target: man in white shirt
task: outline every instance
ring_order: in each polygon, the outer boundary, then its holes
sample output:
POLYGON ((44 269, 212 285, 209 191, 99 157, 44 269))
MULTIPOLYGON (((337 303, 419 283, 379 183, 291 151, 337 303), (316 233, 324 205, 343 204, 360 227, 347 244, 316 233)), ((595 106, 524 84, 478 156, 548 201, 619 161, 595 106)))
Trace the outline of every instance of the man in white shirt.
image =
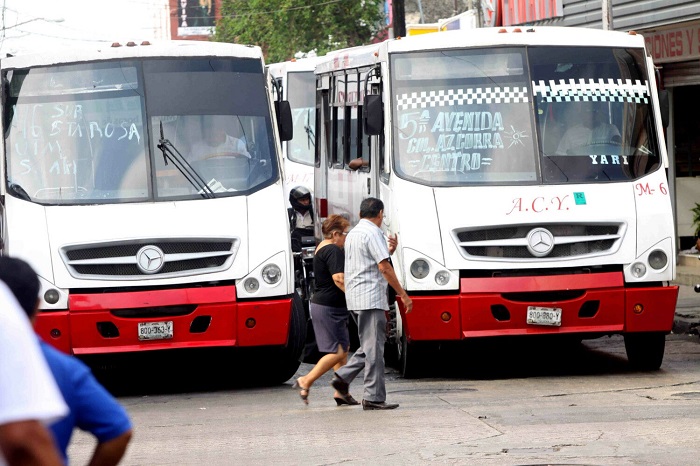
POLYGON ((364 389, 362 405, 364 410, 384 410, 397 408, 398 404, 386 403, 386 392, 384 374, 384 346, 386 339, 386 313, 389 309, 387 294, 387 285, 391 286, 402 301, 406 314, 412 311, 412 301, 400 283, 389 260, 391 254, 397 245, 394 241, 390 252, 381 228, 384 211, 383 201, 376 198, 365 198, 360 205, 360 222, 348 233, 345 243, 345 288, 347 309, 356 313, 360 343, 360 347, 353 355, 347 365, 337 370, 330 384, 342 395, 349 393, 349 385, 360 373, 364 372, 364 389))
POLYGON ((0 282, 0 466, 20 464, 53 465, 62 465, 61 457, 52 437, 45 425, 66 416, 68 410, 52 375, 41 353, 38 340, 27 317, 19 306, 16 300, 4 283, 0 282))

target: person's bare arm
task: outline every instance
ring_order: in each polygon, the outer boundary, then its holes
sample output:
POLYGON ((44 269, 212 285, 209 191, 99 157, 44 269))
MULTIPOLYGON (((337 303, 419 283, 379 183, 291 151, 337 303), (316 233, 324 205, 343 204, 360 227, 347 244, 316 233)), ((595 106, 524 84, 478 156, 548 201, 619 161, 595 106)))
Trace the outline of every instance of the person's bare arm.
POLYGON ((132 430, 130 430, 109 441, 98 443, 95 449, 92 457, 89 466, 115 466, 122 460, 132 436, 132 430))
POLYGON ((352 160, 348 163, 348 168, 352 170, 356 170, 364 166, 368 166, 368 161, 361 158, 357 158, 352 160))
POLYGON ((398 297, 402 300, 406 313, 410 313, 412 309, 412 301, 411 299, 401 285, 396 275, 392 265, 389 262, 387 258, 378 264, 380 271, 389 284, 396 292, 398 297))
POLYGON ((50 433, 42 423, 36 420, 26 420, 0 425, 0 448, 9 466, 62 466, 62 460, 50 433))
POLYGON ((345 292, 344 277, 344 273, 337 273, 332 275, 332 278, 336 286, 344 292, 345 292))

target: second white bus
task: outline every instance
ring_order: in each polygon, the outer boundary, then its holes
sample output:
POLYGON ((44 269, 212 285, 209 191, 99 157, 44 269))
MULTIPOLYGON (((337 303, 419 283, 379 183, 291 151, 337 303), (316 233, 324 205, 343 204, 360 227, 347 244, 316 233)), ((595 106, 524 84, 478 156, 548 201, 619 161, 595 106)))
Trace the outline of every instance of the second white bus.
POLYGON ((404 375, 416 372, 428 343, 451 342, 473 338, 524 335, 558 335, 578 340, 613 334, 623 334, 629 360, 636 368, 657 369, 662 363, 666 335, 672 328, 678 289, 669 283, 675 278, 674 225, 665 169, 668 164, 654 67, 641 35, 585 29, 536 27, 525 30, 488 28, 409 37, 332 53, 316 67, 318 119, 315 194, 320 217, 339 212, 357 221, 360 201, 369 195, 382 199, 385 206, 384 231, 398 234, 399 245, 393 259, 398 276, 415 303, 412 314, 397 313, 395 344, 404 375), (353 172, 348 162, 362 156, 363 167, 353 172))

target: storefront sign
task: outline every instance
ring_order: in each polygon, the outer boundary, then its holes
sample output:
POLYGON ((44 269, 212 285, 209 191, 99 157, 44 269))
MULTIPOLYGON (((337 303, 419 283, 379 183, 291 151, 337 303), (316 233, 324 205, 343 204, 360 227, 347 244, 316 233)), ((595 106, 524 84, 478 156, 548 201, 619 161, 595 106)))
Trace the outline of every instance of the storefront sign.
POLYGON ((171 23, 173 39, 192 38, 204 40, 214 34, 217 14, 221 4, 221 0, 169 0, 170 7, 170 11, 178 13, 171 16, 171 21, 176 18, 176 24, 171 23))
POLYGON ((647 48, 651 54, 655 63, 665 63, 691 60, 700 58, 700 22, 695 24, 685 25, 659 30, 643 31, 647 48))

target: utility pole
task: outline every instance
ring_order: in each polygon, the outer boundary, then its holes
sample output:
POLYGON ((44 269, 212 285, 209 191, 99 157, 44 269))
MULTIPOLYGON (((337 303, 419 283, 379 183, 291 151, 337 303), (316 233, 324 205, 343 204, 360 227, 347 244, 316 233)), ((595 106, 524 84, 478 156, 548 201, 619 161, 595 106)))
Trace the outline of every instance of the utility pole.
POLYGON ((613 30, 613 23, 612 4, 612 0, 602 0, 602 26, 603 30, 613 30))
POLYGON ((405 4, 404 0, 393 0, 392 3, 393 29, 394 37, 406 37, 405 11, 405 4))

